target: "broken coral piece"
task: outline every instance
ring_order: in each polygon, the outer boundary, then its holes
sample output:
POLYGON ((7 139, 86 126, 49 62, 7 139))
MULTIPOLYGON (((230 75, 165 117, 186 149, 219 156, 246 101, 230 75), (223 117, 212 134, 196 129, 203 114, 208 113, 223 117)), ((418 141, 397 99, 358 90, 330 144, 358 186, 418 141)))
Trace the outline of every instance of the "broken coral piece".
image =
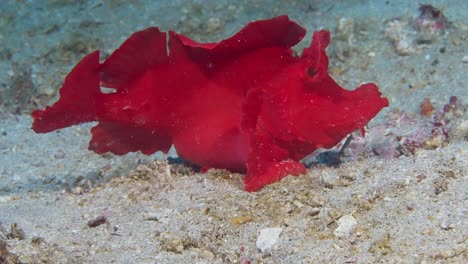
POLYGON ((110 152, 119 155, 137 151, 148 155, 158 151, 166 152, 173 144, 181 157, 204 168, 223 168, 236 172, 245 172, 245 191, 255 191, 286 176, 305 173, 306 168, 298 161, 318 148, 331 148, 351 132, 364 127, 388 102, 373 83, 364 84, 353 91, 344 90, 327 74, 328 60, 325 50, 330 40, 330 33, 324 30, 315 32, 310 47, 305 49, 300 57, 294 56, 291 48, 305 36, 305 29, 284 15, 270 19, 252 22, 231 37, 216 43, 199 43, 173 31, 163 32, 153 27, 135 33, 104 62, 99 63, 99 51, 93 52, 82 59, 68 75, 60 91, 60 99, 54 105, 32 113, 34 120, 32 127, 37 133, 45 133, 85 122, 98 121, 97 125, 91 129, 92 137, 89 148, 99 154, 110 152), (102 87, 110 88, 112 93, 101 92, 102 87))
POLYGON ((432 34, 436 34, 445 31, 449 27, 450 23, 444 15, 442 11, 429 4, 421 4, 419 8, 420 14, 414 21, 414 27, 420 31, 424 31, 428 32, 432 34))

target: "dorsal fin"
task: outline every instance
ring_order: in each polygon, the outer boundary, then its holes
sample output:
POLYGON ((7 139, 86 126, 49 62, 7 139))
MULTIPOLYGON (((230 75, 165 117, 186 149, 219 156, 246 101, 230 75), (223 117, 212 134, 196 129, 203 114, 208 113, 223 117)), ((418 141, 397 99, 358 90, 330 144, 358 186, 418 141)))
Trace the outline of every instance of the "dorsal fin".
POLYGON ((116 89, 117 92, 126 92, 129 83, 148 70, 168 62, 168 56, 166 46, 166 32, 162 32, 156 27, 151 27, 135 33, 128 39, 105 61, 101 65, 101 85, 107 87, 116 89))
POLYGON ((262 48, 271 47, 280 47, 289 48, 295 45, 304 37, 306 30, 295 22, 290 20, 288 16, 283 15, 271 19, 254 21, 249 23, 236 34, 218 43, 199 43, 183 35, 172 32, 170 38, 177 38, 181 41, 189 55, 193 60, 198 62, 217 57, 225 59, 229 57, 236 58, 240 55, 262 48))

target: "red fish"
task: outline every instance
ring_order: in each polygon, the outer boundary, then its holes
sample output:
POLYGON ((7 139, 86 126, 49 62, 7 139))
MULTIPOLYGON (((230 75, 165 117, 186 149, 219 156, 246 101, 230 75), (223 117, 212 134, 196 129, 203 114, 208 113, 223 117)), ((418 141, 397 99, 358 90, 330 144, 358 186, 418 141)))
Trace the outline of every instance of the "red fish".
POLYGON ((148 155, 158 151, 167 152, 173 144, 179 155, 186 160, 205 168, 224 168, 234 172, 247 173, 244 179, 246 191, 255 191, 288 175, 305 174, 306 168, 298 161, 318 148, 331 148, 352 131, 361 129, 384 107, 388 106, 388 100, 382 97, 375 83, 364 84, 351 92, 342 88, 327 74, 328 58, 325 50, 330 40, 330 32, 323 30, 314 33, 310 47, 305 49, 301 56, 295 56, 290 48, 302 40, 306 30, 285 15, 270 19, 251 22, 233 36, 217 43, 199 43, 172 31, 167 34, 154 27, 137 32, 128 39, 105 62, 99 63, 99 51, 93 52, 82 59, 67 76, 61 89, 59 101, 43 110, 37 110, 32 113, 34 120, 32 127, 36 133, 45 133, 85 122, 98 121, 97 125, 91 129, 92 137, 88 148, 99 154, 110 152, 119 155, 137 151, 148 155), (110 88, 110 92, 103 92, 102 87, 110 88))

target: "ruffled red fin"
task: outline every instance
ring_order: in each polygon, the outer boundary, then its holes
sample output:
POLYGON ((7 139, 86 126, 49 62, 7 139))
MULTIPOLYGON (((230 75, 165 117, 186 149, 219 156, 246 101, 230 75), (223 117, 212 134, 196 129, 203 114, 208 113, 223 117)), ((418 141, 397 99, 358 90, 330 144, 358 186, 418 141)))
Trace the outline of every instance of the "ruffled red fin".
POLYGON ((89 149, 99 154, 102 154, 107 152, 111 152, 117 155, 123 155, 130 152, 140 151, 144 154, 149 155, 157 151, 163 151, 165 154, 169 150, 172 144, 170 135, 158 134, 160 131, 142 127, 138 128, 134 127, 126 126, 122 124, 109 122, 100 122, 98 125, 92 128, 92 138, 89 144, 89 149))
POLYGON ((247 160, 247 173, 244 179, 244 190, 252 192, 256 191, 265 186, 280 180, 288 175, 292 175, 296 176, 306 172, 304 165, 295 160, 291 159, 291 153, 286 149, 280 146, 277 141, 273 138, 265 128, 263 120, 259 119, 260 113, 262 109, 265 96, 264 92, 260 89, 249 91, 247 98, 243 106, 243 113, 242 128, 249 136, 249 143, 250 145, 247 160))
POLYGON ((262 86, 247 93, 247 100, 244 106, 242 126, 250 135, 250 150, 247 162, 247 175, 245 179, 245 190, 254 191, 266 185, 280 180, 287 175, 296 175, 305 172, 305 168, 298 161, 318 148, 329 148, 334 146, 347 135, 356 130, 361 129, 384 107, 388 106, 388 100, 382 97, 375 84, 365 84, 350 92, 342 88, 327 74, 328 60, 325 49, 329 42, 329 34, 326 30, 314 33, 312 44, 299 59, 287 65, 270 78, 267 86, 262 86))
POLYGON ((313 33, 312 40, 310 47, 304 49, 301 58, 304 62, 309 63, 308 74, 312 75, 317 72, 327 72, 329 63, 328 61, 328 57, 326 53, 326 49, 330 42, 330 35, 329 31, 325 30, 321 30, 313 33))
MULTIPOLYGON (((337 144, 343 137, 352 132, 363 127, 384 107, 388 106, 388 100, 382 97, 376 85, 371 83, 363 85, 352 91, 346 90, 339 86, 329 75, 327 70, 328 60, 325 49, 329 41, 329 33, 325 31, 314 32, 311 45, 300 58, 296 64, 289 67, 277 75, 272 87, 267 95, 269 97, 260 114, 260 118, 265 121, 266 128, 275 138, 287 142, 302 141, 304 147, 297 150, 302 152, 311 152, 320 147, 330 148, 337 144), (292 79, 288 76, 297 76, 292 79)), ((296 150, 291 149, 292 153, 296 150)))
POLYGON ((99 153, 111 152, 118 155, 123 155, 130 152, 140 151, 145 154, 151 154, 157 151, 167 152, 172 144, 172 137, 168 129, 170 121, 167 115, 168 103, 174 102, 171 93, 170 79, 173 75, 165 76, 169 61, 166 46, 166 34, 155 27, 152 27, 135 33, 128 39, 106 60, 100 66, 101 85, 116 89, 115 93, 106 95, 106 111, 99 116, 100 123, 91 130, 92 138, 89 145, 89 149, 99 153), (162 103, 165 99, 166 104, 162 103))
POLYGON ((249 23, 237 33, 230 37, 217 43, 199 43, 183 35, 172 32, 172 36, 177 38, 182 42, 192 59, 198 62, 212 59, 217 57, 219 58, 230 59, 238 57, 242 54, 244 54, 264 48, 269 47, 278 47, 289 48, 295 45, 304 37, 306 30, 295 22, 290 20, 288 16, 283 15, 271 19, 254 21, 249 23))
POLYGON ((38 133, 46 133, 55 130, 86 122, 95 121, 100 108, 103 108, 99 82, 99 51, 95 51, 82 59, 73 69, 66 78, 63 85, 60 90, 60 100, 53 105, 43 110, 36 110, 31 114, 34 119, 32 129, 38 133))
POLYGON ((127 89, 131 87, 131 83, 144 73, 168 62, 168 56, 166 48, 166 33, 161 31, 156 27, 151 27, 135 33, 126 40, 106 61, 102 63, 100 71, 101 85, 111 88, 115 88, 119 92, 128 92, 127 89))
POLYGON ((285 16, 280 16, 272 19, 251 22, 234 35, 217 43, 198 43, 184 36, 171 31, 169 41, 170 59, 172 63, 182 64, 178 58, 183 58, 182 61, 189 59, 210 82, 216 84, 223 89, 228 89, 234 91, 244 97, 248 90, 260 86, 268 87, 268 83, 274 75, 296 59, 292 53, 291 47, 300 41, 306 33, 305 29, 285 16))
POLYGON ((297 176, 306 172, 304 165, 297 161, 290 158, 290 153, 285 149, 278 145, 272 137, 262 128, 261 124, 257 124, 257 128, 255 133, 251 134, 251 147, 247 162, 247 173, 244 179, 244 189, 251 192, 256 191, 269 184, 279 181, 289 175, 297 176))
POLYGON ((160 150, 167 151, 172 143, 171 138, 168 134, 167 127, 168 120, 163 117, 167 114, 162 112, 157 96, 169 88, 166 79, 156 83, 153 79, 159 68, 164 69, 168 62, 166 47, 166 33, 160 32, 158 28, 149 28, 134 34, 126 41, 103 63, 99 65, 99 52, 97 51, 85 57, 68 75, 63 86, 60 91, 60 99, 56 104, 43 110, 37 110, 31 114, 34 118, 33 129, 37 132, 47 132, 81 123, 92 121, 100 121, 99 125, 92 129, 93 137, 88 148, 98 153, 111 152, 120 155, 140 150, 147 155, 160 150), (107 94, 101 93, 101 85, 115 89, 115 93, 107 94))
POLYGON ((241 126, 244 131, 250 135, 254 135, 255 131, 257 127, 257 123, 260 112, 262 108, 264 96, 262 89, 252 89, 247 93, 246 98, 242 106, 242 115, 241 126))

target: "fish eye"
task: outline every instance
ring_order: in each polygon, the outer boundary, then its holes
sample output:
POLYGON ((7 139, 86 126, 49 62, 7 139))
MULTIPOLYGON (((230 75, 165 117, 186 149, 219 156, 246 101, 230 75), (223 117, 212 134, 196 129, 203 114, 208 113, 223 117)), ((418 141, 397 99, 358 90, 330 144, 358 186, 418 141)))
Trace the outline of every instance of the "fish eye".
POLYGON ((316 75, 317 74, 317 70, 315 68, 309 67, 308 67, 306 71, 307 75, 310 77, 312 77, 316 75))

